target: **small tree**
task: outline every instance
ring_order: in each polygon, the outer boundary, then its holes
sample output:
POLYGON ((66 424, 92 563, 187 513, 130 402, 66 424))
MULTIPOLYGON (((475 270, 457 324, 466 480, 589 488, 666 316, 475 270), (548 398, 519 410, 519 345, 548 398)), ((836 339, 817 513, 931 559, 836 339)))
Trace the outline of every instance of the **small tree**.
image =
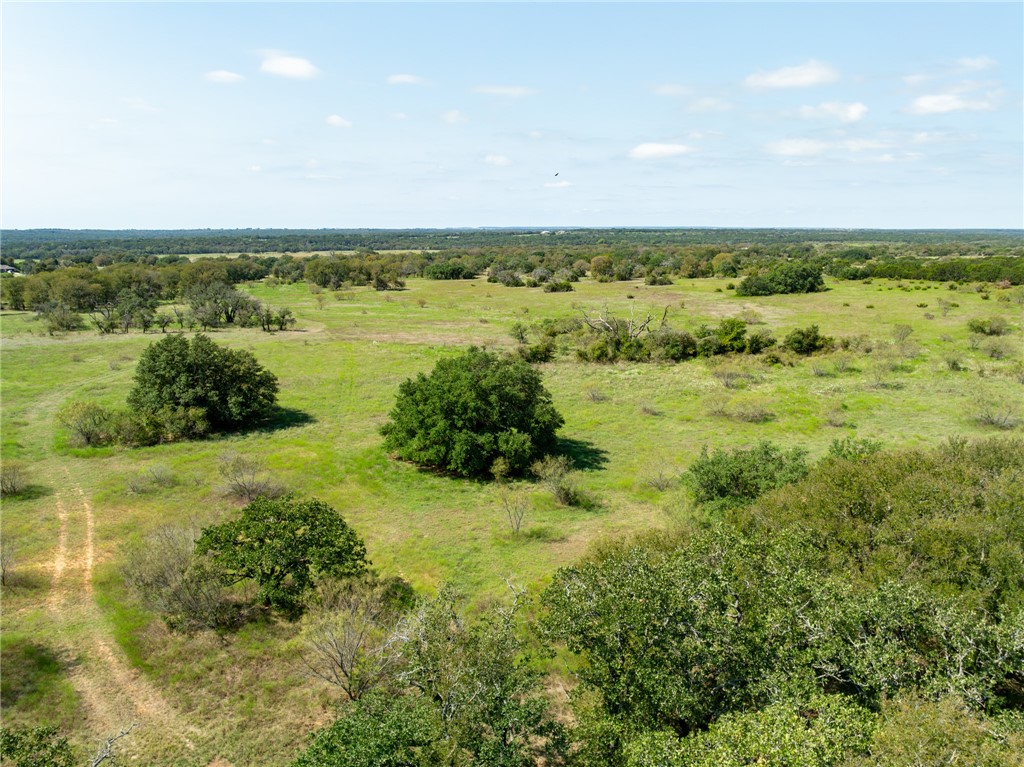
POLYGON ((500 356, 473 347, 461 356, 439 361, 429 376, 423 374, 402 384, 389 422, 382 427, 385 448, 410 461, 466 476, 486 475, 498 457, 504 458, 511 473, 523 473, 533 460, 554 448, 556 431, 564 422, 551 403, 551 396, 542 384, 539 373, 521 359, 500 356))
POLYGON ((386 684, 396 673, 402 661, 395 629, 403 611, 412 601, 411 587, 400 579, 379 580, 372 577, 339 581, 329 580, 320 585, 317 608, 305 617, 302 635, 304 646, 303 660, 313 675, 342 689, 350 700, 359 700, 371 690, 386 684))
POLYGON ((135 385, 126 399, 130 408, 147 413, 157 413, 168 407, 175 409, 201 408, 208 423, 214 430, 249 425, 267 414, 276 402, 278 385, 276 377, 261 366, 250 352, 229 349, 218 345, 204 335, 200 334, 190 341, 183 336, 171 335, 152 344, 142 353, 135 374, 135 385))
POLYGON ((258 498, 243 509, 238 519, 204 529, 196 545, 197 554, 209 553, 236 583, 250 578, 258 584, 258 598, 266 607, 276 607, 292 615, 301 612, 303 600, 318 578, 323 576, 344 577, 363 574, 368 564, 364 543, 335 509, 318 499, 298 500, 291 496, 278 499, 258 498))

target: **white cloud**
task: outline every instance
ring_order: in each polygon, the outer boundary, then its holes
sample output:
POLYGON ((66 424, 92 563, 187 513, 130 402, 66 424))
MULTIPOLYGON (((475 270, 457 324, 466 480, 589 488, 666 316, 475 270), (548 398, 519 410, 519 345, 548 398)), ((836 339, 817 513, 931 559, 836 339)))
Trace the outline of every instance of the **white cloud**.
POLYGON ((568 188, 574 185, 571 182, 564 180, 553 182, 549 182, 544 184, 544 188, 557 189, 568 188))
POLYGON ((482 85, 474 88, 473 91, 477 93, 515 98, 536 94, 536 90, 523 86, 482 85))
POLYGON ((944 94, 934 94, 922 96, 914 100, 907 110, 912 114, 922 115, 939 114, 961 111, 990 111, 996 106, 991 98, 969 100, 964 98, 960 95, 955 93, 946 93, 944 94))
POLYGON ((392 119, 399 120, 406 120, 410 117, 407 113, 401 112, 396 112, 391 115, 392 119))
POLYGON ((251 165, 248 169, 249 171, 254 172, 260 172, 262 169, 262 167, 258 165, 251 165))
POLYGON ((814 106, 801 106, 800 115, 805 118, 834 118, 844 123, 860 121, 869 111, 867 106, 860 102, 851 103, 833 102, 827 102, 814 106))
POLYGON ((909 86, 918 86, 931 79, 930 75, 922 74, 910 74, 902 77, 905 84, 909 86))
POLYGON ((496 154, 489 154, 484 158, 484 162, 490 165, 502 167, 508 166, 512 164, 512 162, 507 156, 496 154))
POLYGON ((468 118, 465 114, 458 110, 451 110, 442 114, 441 119, 445 122, 451 125, 462 124, 468 122, 468 118))
POLYGON ((534 139, 539 139, 544 137, 544 132, 539 130, 532 130, 527 133, 529 138, 534 139))
POLYGON ((806 87, 834 82, 839 79, 839 73, 829 65, 815 60, 810 60, 798 66, 786 67, 768 72, 758 72, 747 77, 745 83, 748 87, 757 88, 783 88, 806 87))
POLYGON ((331 115, 326 118, 326 123, 333 127, 340 128, 350 128, 353 126, 352 122, 341 116, 337 115, 331 115))
POLYGON ((315 77, 320 73, 319 69, 308 60, 300 57, 290 56, 274 51, 262 51, 263 60, 260 69, 266 73, 294 79, 310 79, 315 77))
POLYGON ((631 158, 639 160, 662 159, 692 152, 694 148, 680 144, 654 143, 642 143, 632 148, 627 155, 631 158))
POLYGON ((246 77, 237 73, 225 70, 215 70, 205 73, 204 78, 209 81, 220 84, 231 84, 244 81, 246 77))
POLYGON ((689 112, 700 113, 721 112, 731 110, 734 106, 726 100, 714 97, 704 97, 695 100, 689 104, 689 112))
POLYGON ((765 149, 771 154, 788 157, 803 157, 820 155, 830 147, 827 142, 809 139, 785 139, 766 144, 765 149))
POLYGON ((386 79, 388 84, 397 85, 421 85, 425 83, 424 79, 416 75, 408 74, 395 74, 390 76, 386 79))
POLYGON ((679 84, 666 83, 654 86, 652 90, 655 94, 660 96, 677 97, 690 95, 693 91, 691 87, 679 84))
POLYGON ((982 55, 975 57, 964 57, 957 60, 957 65, 963 69, 973 71, 979 71, 989 69, 997 65, 997 61, 991 57, 982 55))

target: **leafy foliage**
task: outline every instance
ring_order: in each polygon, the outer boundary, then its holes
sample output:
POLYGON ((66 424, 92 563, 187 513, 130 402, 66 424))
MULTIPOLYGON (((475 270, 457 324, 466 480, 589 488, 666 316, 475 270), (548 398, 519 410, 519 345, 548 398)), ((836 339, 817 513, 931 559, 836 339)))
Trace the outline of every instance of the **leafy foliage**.
POLYGON ((555 431, 563 424, 539 375, 528 363, 513 357, 501 357, 474 347, 458 357, 439 361, 429 376, 422 374, 401 384, 390 420, 381 430, 386 448, 406 460, 466 476, 484 476, 498 457, 504 458, 511 473, 522 473, 533 460, 555 448, 555 431))
POLYGON ((278 384, 275 376, 260 366, 251 353, 219 346, 203 334, 198 334, 190 341, 183 336, 171 335, 152 344, 143 352, 136 369, 134 385, 127 399, 129 407, 142 412, 155 414, 169 408, 173 411, 186 411, 198 407, 212 428, 221 429, 250 425, 267 414, 276 402, 278 384))
POLYGON ((77 760, 74 751, 66 738, 58 735, 56 727, 39 727, 31 729, 13 728, 0 728, 0 757, 4 764, 11 764, 15 767, 75 767, 77 760))
POLYGON ((797 354, 808 355, 820 351, 830 350, 834 345, 834 339, 821 334, 817 325, 812 325, 806 328, 797 328, 790 332, 782 342, 782 347, 797 354))
POLYGON ((299 500, 289 496, 275 500, 259 498, 243 508, 238 519, 204 529, 196 545, 196 554, 208 554, 223 568, 227 576, 237 581, 253 579, 258 587, 257 598, 265 605, 279 608, 289 614, 301 612, 303 598, 321 576, 345 577, 363 574, 368 564, 364 544, 339 513, 327 504, 316 499, 299 500))
POLYGON ((292 767, 406 767, 427 767, 441 763, 433 746, 440 738, 441 724, 437 709, 426 699, 414 696, 370 695, 355 702, 344 715, 331 725, 315 733, 306 751, 293 763, 292 767))
POLYGON ((729 505, 751 501, 771 490, 802 479, 807 473, 805 459, 806 451, 796 447, 787 452, 767 441, 762 441, 752 449, 717 450, 711 455, 704 446, 700 455, 690 467, 688 473, 696 500, 701 503, 719 502, 729 505))
POLYGON ((825 289, 821 266, 806 262, 788 262, 784 261, 773 266, 763 275, 745 277, 736 288, 736 296, 759 296, 779 294, 817 292, 825 289))
POLYGON ((684 739, 662 732, 646 735, 629 744, 626 755, 627 767, 743 767, 754 764, 764 767, 829 767, 840 764, 852 752, 862 751, 868 744, 875 725, 874 714, 843 697, 818 695, 811 698, 803 705, 788 701, 777 703, 755 711, 725 714, 706 730, 684 739))

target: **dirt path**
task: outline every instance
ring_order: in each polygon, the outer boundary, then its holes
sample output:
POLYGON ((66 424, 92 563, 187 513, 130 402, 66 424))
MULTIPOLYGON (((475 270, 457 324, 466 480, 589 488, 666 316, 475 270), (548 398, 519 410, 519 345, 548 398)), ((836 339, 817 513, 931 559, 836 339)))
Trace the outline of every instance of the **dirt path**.
POLYGON ((65 483, 56 500, 60 530, 51 569, 51 588, 46 604, 57 625, 58 639, 62 654, 70 664, 69 676, 86 709, 89 729, 96 738, 109 736, 134 723, 136 727, 132 737, 123 741, 122 750, 127 753, 134 751, 131 741, 149 734, 180 749, 190 751, 194 749, 193 739, 201 732, 186 722, 153 685, 132 668, 107 633, 102 616, 94 598, 92 577, 95 560, 95 520, 91 501, 65 470, 65 483))

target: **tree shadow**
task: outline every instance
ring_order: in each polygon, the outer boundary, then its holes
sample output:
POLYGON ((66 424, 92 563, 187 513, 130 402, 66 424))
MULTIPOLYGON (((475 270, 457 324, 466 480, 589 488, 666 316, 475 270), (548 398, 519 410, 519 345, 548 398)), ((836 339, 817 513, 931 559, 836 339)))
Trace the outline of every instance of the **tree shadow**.
POLYGON ((590 442, 573 438, 559 437, 557 441, 557 452, 568 457, 572 462, 576 470, 585 471, 602 470, 607 462, 608 453, 590 442))
POLYGON ((256 427, 253 431, 266 432, 274 432, 287 429, 294 428, 316 423, 316 419, 309 413, 297 409, 277 406, 271 412, 267 418, 256 427))
POLYGON ((13 500, 32 500, 52 496, 54 492, 53 488, 47 486, 36 484, 28 484, 16 493, 8 494, 4 496, 4 501, 13 500))

